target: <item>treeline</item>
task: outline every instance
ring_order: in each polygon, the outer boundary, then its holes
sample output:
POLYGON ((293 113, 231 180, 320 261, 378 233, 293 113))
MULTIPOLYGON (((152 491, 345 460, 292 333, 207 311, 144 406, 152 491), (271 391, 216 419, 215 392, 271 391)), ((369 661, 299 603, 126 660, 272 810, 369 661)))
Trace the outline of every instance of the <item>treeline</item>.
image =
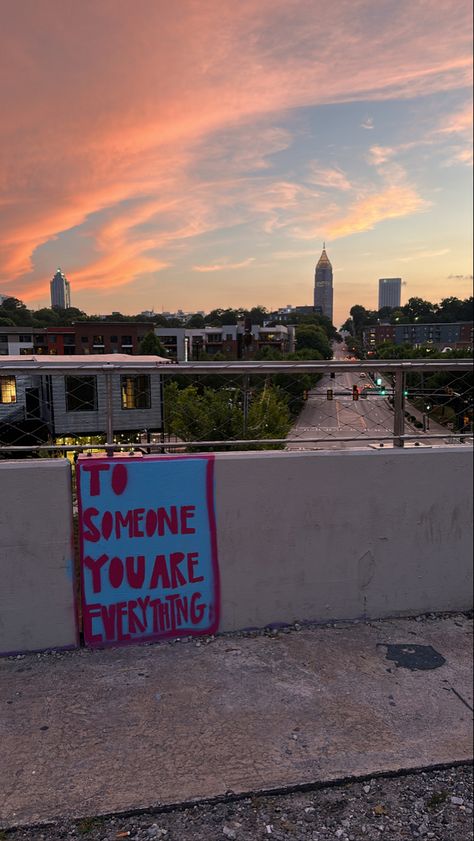
POLYGON ((321 315, 294 313, 283 316, 272 313, 262 306, 245 309, 217 308, 204 315, 197 313, 182 318, 172 317, 168 318, 161 314, 146 315, 142 314, 128 315, 115 311, 107 315, 88 314, 76 307, 62 308, 57 307, 32 310, 27 307, 24 302, 14 297, 7 297, 0 305, 0 326, 29 326, 33 327, 68 326, 75 322, 85 321, 124 322, 145 322, 164 327, 184 327, 198 329, 209 326, 218 327, 225 325, 233 325, 248 318, 253 325, 299 324, 316 324, 323 327, 331 339, 335 336, 336 331, 329 319, 321 315))
MULTIPOLYGON (((331 343, 335 340, 340 340, 339 335, 329 319, 319 314, 293 314, 277 321, 272 316, 264 307, 255 307, 251 309, 215 309, 204 316, 198 313, 182 319, 171 318, 167 319, 159 314, 152 317, 141 315, 125 315, 119 312, 114 312, 107 316, 89 315, 75 307, 65 309, 57 308, 44 308, 37 310, 31 310, 19 299, 11 297, 5 299, 0 306, 0 326, 13 326, 34 328, 70 326, 74 323, 88 321, 102 321, 143 322, 152 323, 156 326, 173 327, 183 327, 198 329, 209 326, 218 327, 225 325, 234 325, 238 322, 246 319, 253 325, 266 325, 270 327, 280 324, 296 324, 296 341, 298 351, 311 351, 310 359, 332 359, 331 343)), ((280 359, 287 358, 276 351, 264 350, 254 355, 255 359, 280 359)), ((155 349, 140 351, 164 354, 164 349, 157 344, 155 349)), ((220 358, 214 355, 216 361, 220 358)))
POLYGON ((341 329, 346 330, 354 337, 360 337, 364 327, 372 326, 382 322, 391 324, 440 323, 468 322, 473 320, 474 310, 474 298, 472 297, 461 300, 456 297, 448 297, 435 304, 417 297, 411 297, 405 306, 398 308, 385 307, 377 311, 369 310, 360 305, 354 305, 350 311, 350 316, 341 329))

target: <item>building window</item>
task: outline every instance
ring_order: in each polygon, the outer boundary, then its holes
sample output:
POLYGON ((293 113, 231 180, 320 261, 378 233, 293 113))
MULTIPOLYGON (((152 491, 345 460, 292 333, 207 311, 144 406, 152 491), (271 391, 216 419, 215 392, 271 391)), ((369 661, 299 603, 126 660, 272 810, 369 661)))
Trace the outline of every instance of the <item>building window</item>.
POLYGON ((72 334, 65 334, 63 338, 64 344, 65 345, 74 345, 75 343, 75 336, 72 334))
POLYGON ((122 335, 121 340, 122 345, 130 345, 130 347, 133 343, 132 338, 132 336, 123 336, 122 335))
POLYGON ((8 343, 8 335, 6 334, 0 334, 0 343, 8 343))
POLYGON ((232 341, 233 337, 232 334, 226 334, 226 340, 228 341, 232 341))
POLYGON ((118 336, 114 336, 116 335, 110 337, 110 341, 112 344, 116 344, 118 341, 118 336))
POLYGON ((97 411, 97 382, 95 376, 65 376, 65 382, 66 404, 66 411, 70 412, 87 411, 97 411))
POLYGON ((104 344, 104 336, 102 335, 97 335, 93 336, 93 345, 95 346, 100 345, 98 346, 103 346, 104 344))
POLYGON ((51 335, 48 336, 48 340, 50 344, 55 344, 56 342, 56 335, 51 334, 51 335))
POLYGON ((44 335, 39 334, 34 336, 36 344, 44 344, 45 340, 45 339, 44 335))
POLYGON ((27 343, 25 342, 31 343, 32 339, 31 334, 20 334, 19 337, 19 342, 22 343, 22 342, 27 343))
POLYGON ((16 403, 16 380, 15 376, 0 376, 0 403, 5 404, 16 403))
POLYGON ((121 376, 121 391, 122 409, 149 409, 151 404, 150 383, 150 375, 134 375, 132 376, 121 376))
POLYGON ((32 347, 23 347, 25 348, 20 348, 20 355, 33 355, 34 353, 34 348, 32 347))

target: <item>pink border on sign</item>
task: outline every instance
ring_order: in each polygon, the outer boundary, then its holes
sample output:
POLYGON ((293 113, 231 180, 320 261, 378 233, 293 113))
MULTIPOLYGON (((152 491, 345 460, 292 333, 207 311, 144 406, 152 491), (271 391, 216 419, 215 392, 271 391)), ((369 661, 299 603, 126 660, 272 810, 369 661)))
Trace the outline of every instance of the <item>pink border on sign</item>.
MULTIPOLYGON (((187 630, 182 636, 197 636, 214 635, 218 630, 220 619, 220 582, 218 560, 217 535, 214 501, 214 472, 215 454, 210 452, 205 454, 153 455, 133 459, 129 456, 101 457, 93 458, 94 462, 105 462, 111 464, 122 462, 130 464, 133 460, 146 461, 159 461, 203 460, 207 461, 206 470, 206 502, 208 515, 211 549, 211 565, 213 577, 213 613, 212 620, 206 630, 187 630)), ((84 639, 84 643, 89 648, 100 648, 123 647, 129 645, 139 645, 178 637, 176 632, 170 631, 162 634, 121 641, 104 641, 99 644, 90 644, 84 639)), ((84 569, 84 545, 82 529, 79 527, 80 559, 80 580, 82 615, 82 635, 85 631, 83 621, 85 604, 84 569)), ((91 461, 88 457, 80 456, 76 464, 76 485, 78 506, 79 526, 82 522, 82 502, 80 486, 80 473, 81 463, 91 461)))

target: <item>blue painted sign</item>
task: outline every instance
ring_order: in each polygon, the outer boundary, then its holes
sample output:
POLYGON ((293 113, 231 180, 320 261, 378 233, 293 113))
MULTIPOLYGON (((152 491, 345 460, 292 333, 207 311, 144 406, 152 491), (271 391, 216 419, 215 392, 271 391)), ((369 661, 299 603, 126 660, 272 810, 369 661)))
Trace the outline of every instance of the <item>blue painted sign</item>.
POLYGON ((82 578, 82 604, 84 639, 87 646, 118 645, 170 637, 215 633, 219 623, 219 584, 214 506, 214 455, 192 456, 132 457, 107 458, 81 457, 77 463, 77 480, 82 578))

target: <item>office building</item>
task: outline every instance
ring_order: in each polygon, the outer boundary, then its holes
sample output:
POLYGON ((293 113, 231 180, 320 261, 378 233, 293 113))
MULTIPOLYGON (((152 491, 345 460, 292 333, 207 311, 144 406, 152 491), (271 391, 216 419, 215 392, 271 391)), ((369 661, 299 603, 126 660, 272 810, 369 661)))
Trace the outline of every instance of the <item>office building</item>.
POLYGON ((401 278, 379 278, 379 287, 378 308, 379 310, 385 307, 399 308, 401 303, 401 278))
POLYGON ((438 322, 425 324, 421 323, 409 324, 381 324, 365 327, 363 331, 363 343, 365 348, 370 351, 385 342, 397 345, 411 345, 412 347, 431 346, 439 350, 451 349, 456 350, 461 349, 467 351, 473 347, 473 322, 464 322, 448 323, 438 322))
POLYGON ((51 307, 56 307, 64 309, 71 307, 70 284, 59 267, 50 283, 51 297, 51 307))
POLYGON ((323 249, 315 270, 314 291, 314 311, 329 318, 332 323, 333 319, 333 273, 332 266, 325 249, 325 244, 323 244, 323 249))

